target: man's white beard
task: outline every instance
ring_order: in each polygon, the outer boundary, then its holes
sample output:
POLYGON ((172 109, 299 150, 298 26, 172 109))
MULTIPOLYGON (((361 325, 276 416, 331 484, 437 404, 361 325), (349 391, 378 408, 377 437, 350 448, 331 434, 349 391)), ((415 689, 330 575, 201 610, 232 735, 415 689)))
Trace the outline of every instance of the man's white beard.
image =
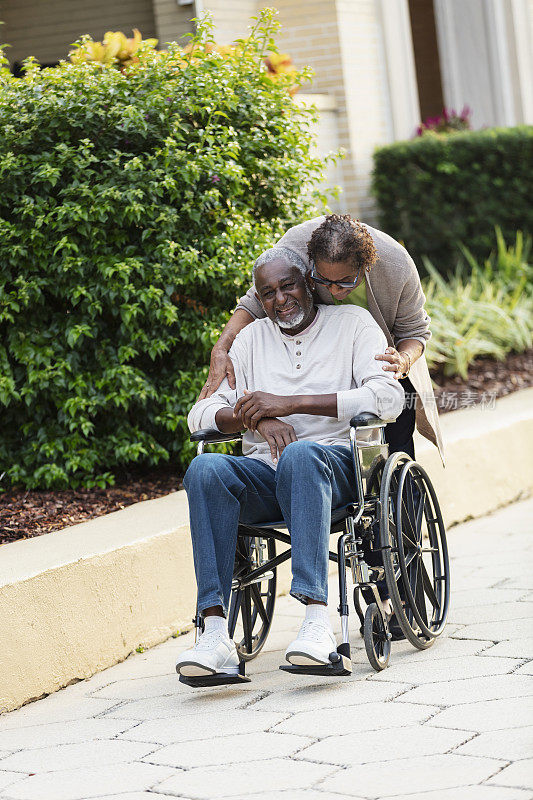
POLYGON ((300 307, 300 311, 291 321, 284 321, 280 319, 276 315, 276 320, 278 324, 281 328, 287 329, 291 329, 300 325, 304 318, 304 311, 300 307))
MULTIPOLYGON (((293 318, 290 321, 280 320, 276 313, 276 321, 280 328, 286 329, 290 329, 294 328, 298 326, 303 322, 305 315, 305 311, 300 307, 300 312, 293 318)), ((312 299, 312 294, 308 286, 306 286, 306 293, 307 299, 312 299)))

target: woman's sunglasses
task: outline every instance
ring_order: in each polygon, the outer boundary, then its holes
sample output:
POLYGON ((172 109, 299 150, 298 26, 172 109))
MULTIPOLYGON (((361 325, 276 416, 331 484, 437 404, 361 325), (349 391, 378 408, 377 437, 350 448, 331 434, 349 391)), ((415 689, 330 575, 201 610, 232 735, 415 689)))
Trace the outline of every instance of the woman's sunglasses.
POLYGON ((311 278, 317 283, 329 287, 334 285, 341 289, 355 288, 357 284, 361 270, 361 266, 359 267, 354 282, 336 281, 329 280, 323 277, 316 271, 316 267, 313 260, 311 268, 311 278))

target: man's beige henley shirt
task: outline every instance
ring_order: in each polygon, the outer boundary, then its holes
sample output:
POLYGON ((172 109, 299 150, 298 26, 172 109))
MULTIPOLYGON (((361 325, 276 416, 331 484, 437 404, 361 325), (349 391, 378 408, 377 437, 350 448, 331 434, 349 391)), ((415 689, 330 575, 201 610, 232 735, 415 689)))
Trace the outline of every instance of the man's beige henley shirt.
MULTIPOLYGON (((300 335, 290 336, 268 318, 259 319, 246 326, 236 337, 229 354, 235 367, 236 389, 232 391, 226 378, 213 396, 195 403, 188 416, 188 425, 192 432, 202 429, 217 429, 215 417, 218 410, 234 406, 245 390, 268 392, 280 396, 337 394, 337 417, 297 414, 282 419, 293 426, 298 439, 310 440, 326 445, 348 444, 350 418, 357 413, 369 412, 383 419, 395 419, 403 408, 404 392, 398 381, 382 369, 382 362, 375 360, 375 355, 384 352, 387 344, 384 334, 367 310, 354 305, 336 306, 319 305, 317 321, 300 335)), ((243 438, 243 454, 263 461, 274 468, 268 444, 259 433, 247 430, 243 438)))

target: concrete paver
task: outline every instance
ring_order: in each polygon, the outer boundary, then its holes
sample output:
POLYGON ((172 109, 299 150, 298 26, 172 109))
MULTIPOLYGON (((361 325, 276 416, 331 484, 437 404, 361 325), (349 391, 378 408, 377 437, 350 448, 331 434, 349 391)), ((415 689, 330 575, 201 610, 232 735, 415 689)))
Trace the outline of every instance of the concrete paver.
POLYGON ((150 744, 118 740, 95 741, 70 744, 19 751, 5 759, 2 766, 8 769, 27 773, 50 772, 65 769, 65 764, 71 769, 89 767, 97 767, 103 764, 113 764, 139 760, 148 755, 154 749, 150 744))
MULTIPOLYGON (((493 658, 477 659, 470 656, 465 656, 457 658, 447 658, 442 660, 422 661, 416 666, 416 680, 417 684, 435 683, 452 680, 499 675, 509 673, 522 664, 522 660, 507 658, 493 658)), ((401 664, 394 662, 385 670, 370 677, 371 681, 396 681, 408 683, 413 681, 413 668, 410 661, 406 659, 406 663, 401 664)))
POLYGON ((501 768, 502 762, 498 760, 449 754, 437 755, 381 762, 379 768, 373 763, 350 768, 339 772, 322 783, 326 789, 370 797, 393 797, 396 793, 417 792, 429 787, 443 789, 479 783, 488 779, 501 768))
POLYGON ((533 753, 533 726, 480 734, 455 750, 456 753, 461 754, 484 756, 514 761, 530 757, 533 753))
POLYGON ((129 721, 102 719, 75 720, 64 722, 56 722, 0 731, 0 747, 8 747, 13 750, 25 748, 29 749, 55 745, 71 744, 102 739, 109 739, 130 729, 134 725, 129 721))
POLYGON ((443 706, 448 706, 485 700, 485 701, 502 698, 524 697, 533 694, 533 680, 528 676, 518 676, 511 674, 485 677, 470 678, 423 685, 407 692, 397 699, 401 702, 432 704, 443 706))
POLYGON ((259 759, 290 756, 305 748, 310 742, 309 738, 298 735, 263 732, 227 735, 209 739, 209 748, 206 743, 200 744, 196 742, 182 742, 161 748, 145 760, 156 764, 186 768, 255 761, 259 759))
MULTIPOLYGON (((173 667, 177 654, 191 645, 193 633, 169 641, 75 685, 0 718, 0 800, 143 800, 178 797, 182 800, 220 800, 233 797, 261 800, 408 800, 531 800, 533 707, 532 546, 530 531, 533 501, 526 501, 449 531, 453 586, 450 622, 441 638, 427 651, 414 650, 408 642, 393 643, 390 667, 378 674, 369 667, 354 613, 350 616, 354 670, 350 677, 333 679, 290 675, 279 670, 284 650, 300 625, 303 609, 293 598, 278 598, 274 626, 261 655, 247 666, 252 680, 247 686, 192 690, 179 683, 173 667)), ((330 582, 332 620, 339 631, 336 575, 330 582)))
POLYGON ((249 761, 243 764, 228 763, 222 771, 219 766, 193 769, 178 773, 164 781, 158 787, 159 791, 185 795, 200 800, 227 797, 244 797, 250 794, 275 789, 310 788, 318 781, 336 771, 335 766, 310 763, 302 763, 289 759, 274 758, 266 761, 249 761))
POLYGON ((429 725, 456 728, 462 728, 479 732, 500 730, 524 727, 529 725, 533 716, 533 697, 518 698, 485 701, 453 706, 435 715, 430 721, 429 725))
POLYGON ((329 736, 307 747, 294 756, 297 760, 307 760, 346 766, 408 758, 415 753, 419 756, 444 753, 472 738, 472 732, 431 728, 427 726, 414 725, 409 727, 382 729, 356 733, 337 736, 329 736))
POLYGON ((419 792, 402 795, 395 795, 393 800, 531 800, 531 793, 524 790, 490 786, 486 784, 473 786, 462 786, 460 789, 456 788, 424 792, 419 792))
POLYGON ((482 651, 482 655, 492 657, 492 656, 528 659, 533 659, 533 637, 522 637, 514 640, 501 641, 482 651))
POLYGON ((528 789, 533 790, 533 758, 525 760, 517 761, 511 764, 490 779, 489 783, 494 785, 505 786, 528 789))
POLYGON ((25 778, 10 786, 8 797, 17 800, 85 800, 89 798, 99 798, 109 794, 148 789, 157 785, 178 771, 170 768, 141 763, 129 763, 119 769, 114 765, 107 765, 95 768, 71 769, 48 773, 42 773, 25 778))
MULTIPOLYGON (((203 740, 211 740, 215 734, 213 719, 213 714, 209 712, 204 712, 197 715, 180 718, 150 720, 136 725, 118 737, 134 741, 154 743, 162 745, 203 740)), ((216 737, 226 736, 237 732, 245 734, 268 730, 288 717, 288 713, 263 712, 256 714, 251 713, 246 709, 223 713, 225 715, 217 715, 216 724, 216 737)))
POLYGON ((338 734, 371 731, 394 727, 402 728, 417 723, 422 723, 432 717, 439 710, 432 706, 400 704, 383 702, 349 706, 340 708, 324 709, 318 714, 314 711, 296 713, 288 719, 273 728, 274 732, 291 733, 310 736, 320 739, 327 736, 338 734))

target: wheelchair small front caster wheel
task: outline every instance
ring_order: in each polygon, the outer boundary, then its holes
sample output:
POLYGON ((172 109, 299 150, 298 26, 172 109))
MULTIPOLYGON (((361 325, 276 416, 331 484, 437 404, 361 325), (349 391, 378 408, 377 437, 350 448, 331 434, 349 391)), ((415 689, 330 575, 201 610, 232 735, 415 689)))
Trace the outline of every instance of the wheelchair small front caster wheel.
POLYGON ((376 603, 372 603, 366 610, 364 621, 364 642, 367 655, 370 663, 374 670, 380 671, 386 668, 389 662, 391 647, 391 643, 387 635, 381 614, 376 603))

